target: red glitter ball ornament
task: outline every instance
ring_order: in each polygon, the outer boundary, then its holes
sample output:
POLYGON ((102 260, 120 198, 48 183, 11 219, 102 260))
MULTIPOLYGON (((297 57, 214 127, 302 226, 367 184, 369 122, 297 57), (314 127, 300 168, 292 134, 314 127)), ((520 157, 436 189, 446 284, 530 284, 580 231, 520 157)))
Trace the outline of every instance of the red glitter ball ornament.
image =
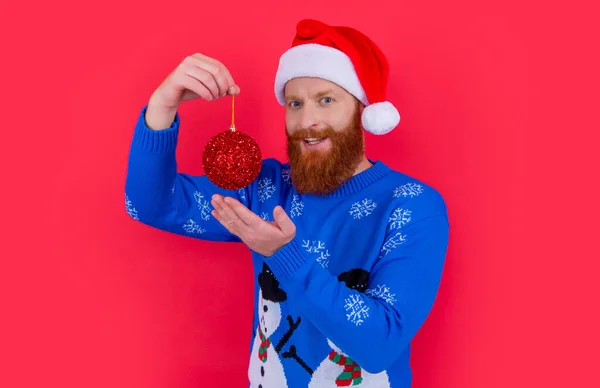
POLYGON ((260 148, 254 139, 248 135, 236 130, 234 122, 233 105, 233 95, 232 97, 232 124, 230 129, 222 132, 213 137, 206 145, 203 152, 203 163, 204 171, 209 180, 218 186, 227 190, 236 190, 246 187, 256 179, 262 166, 262 154, 260 148))

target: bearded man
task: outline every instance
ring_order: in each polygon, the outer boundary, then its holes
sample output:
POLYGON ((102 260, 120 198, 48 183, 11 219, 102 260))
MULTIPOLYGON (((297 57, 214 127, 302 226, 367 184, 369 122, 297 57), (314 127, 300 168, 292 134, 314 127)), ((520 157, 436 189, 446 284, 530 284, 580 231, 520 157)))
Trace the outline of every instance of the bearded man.
POLYGON ((401 117, 396 109, 385 97, 390 65, 379 47, 363 33, 347 26, 331 26, 316 20, 299 21, 292 46, 281 55, 274 83, 275 98, 285 109, 288 163, 266 158, 255 182, 235 192, 219 188, 203 176, 193 176, 177 171, 175 153, 180 122, 177 112, 180 102, 199 98, 209 101, 241 93, 231 74, 221 62, 201 54, 190 55, 158 87, 141 113, 133 133, 126 184, 126 210, 136 221, 170 232, 210 241, 244 242, 251 252, 256 279, 252 347, 248 367, 250 387, 407 387, 411 386, 410 343, 428 316, 438 290, 448 245, 449 225, 446 206, 442 196, 432 187, 365 155, 365 131, 382 136, 396 127, 401 117))

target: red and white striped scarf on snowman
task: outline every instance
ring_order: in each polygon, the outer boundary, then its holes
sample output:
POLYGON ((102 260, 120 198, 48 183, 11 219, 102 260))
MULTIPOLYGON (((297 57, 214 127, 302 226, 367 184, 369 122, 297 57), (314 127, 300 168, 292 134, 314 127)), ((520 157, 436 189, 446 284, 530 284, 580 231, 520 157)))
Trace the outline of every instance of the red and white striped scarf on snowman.
POLYGON ((349 386, 356 386, 362 384, 361 368, 356 362, 349 357, 342 355, 338 353, 334 350, 332 350, 329 355, 329 360, 336 364, 344 367, 343 372, 337 377, 336 382, 336 386, 342 387, 349 386))
POLYGON ((259 325, 258 329, 261 342, 261 343, 258 349, 258 356, 259 358, 263 363, 267 361, 267 351, 271 344, 271 343, 270 339, 265 336, 262 332, 260 325, 259 325))

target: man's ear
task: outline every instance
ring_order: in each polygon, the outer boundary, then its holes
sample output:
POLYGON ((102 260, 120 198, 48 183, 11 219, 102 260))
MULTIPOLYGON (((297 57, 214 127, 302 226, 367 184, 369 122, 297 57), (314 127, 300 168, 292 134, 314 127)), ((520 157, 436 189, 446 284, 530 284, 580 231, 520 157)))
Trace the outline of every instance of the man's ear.
POLYGON ((365 105, 359 100, 355 97, 354 98, 354 99, 358 107, 358 110, 361 115, 364 109, 365 109, 365 105))
POLYGON ((363 141, 365 138, 365 133, 362 123, 362 114, 365 108, 365 105, 357 99, 356 100, 358 105, 357 110, 358 108, 358 120, 361 130, 363 130, 363 141))

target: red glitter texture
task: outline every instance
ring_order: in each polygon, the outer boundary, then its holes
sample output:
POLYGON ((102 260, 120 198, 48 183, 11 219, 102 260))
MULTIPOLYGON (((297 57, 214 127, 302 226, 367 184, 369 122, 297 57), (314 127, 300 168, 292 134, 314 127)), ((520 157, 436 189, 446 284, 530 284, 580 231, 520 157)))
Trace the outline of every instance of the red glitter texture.
POLYGON ((259 173, 262 165, 262 155, 259 147, 252 137, 238 131, 227 130, 218 134, 209 141, 204 150, 203 155, 203 163, 204 171, 210 181, 222 188, 229 190, 235 190, 246 187, 255 180, 259 173))

